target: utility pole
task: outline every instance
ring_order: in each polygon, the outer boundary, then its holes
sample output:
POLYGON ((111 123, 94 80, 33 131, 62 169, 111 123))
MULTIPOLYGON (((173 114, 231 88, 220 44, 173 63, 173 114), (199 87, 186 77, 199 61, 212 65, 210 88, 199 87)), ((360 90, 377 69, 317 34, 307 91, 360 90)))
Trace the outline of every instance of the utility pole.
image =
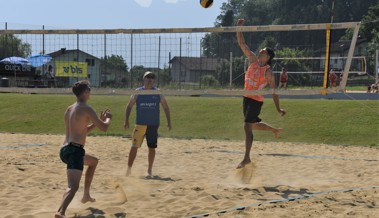
POLYGON ((375 76, 375 81, 377 84, 378 80, 379 68, 379 50, 376 50, 376 61, 375 76))

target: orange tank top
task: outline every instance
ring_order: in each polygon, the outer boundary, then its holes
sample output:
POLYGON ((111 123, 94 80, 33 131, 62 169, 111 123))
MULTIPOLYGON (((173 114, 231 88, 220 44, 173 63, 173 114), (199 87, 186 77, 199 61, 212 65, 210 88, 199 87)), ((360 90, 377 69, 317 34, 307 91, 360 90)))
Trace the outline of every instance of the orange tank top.
MULTIPOLYGON (((268 65, 261 67, 259 66, 258 62, 255 62, 250 65, 246 72, 245 77, 244 90, 260 90, 264 89, 267 84, 267 81, 265 75, 266 70, 270 68, 270 66, 268 65)), ((264 101, 264 97, 261 95, 255 94, 253 95, 244 95, 245 97, 253 99, 257 101, 262 102, 264 101)))

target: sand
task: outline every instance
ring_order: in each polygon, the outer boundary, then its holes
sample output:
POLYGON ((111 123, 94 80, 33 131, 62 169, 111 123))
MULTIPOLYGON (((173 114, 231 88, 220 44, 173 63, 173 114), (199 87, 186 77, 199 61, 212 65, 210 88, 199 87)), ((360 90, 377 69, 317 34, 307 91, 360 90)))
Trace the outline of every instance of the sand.
MULTIPOLYGON (((269 143, 255 142, 252 151, 253 163, 240 170, 234 169, 242 159, 244 146, 242 141, 190 140, 160 138, 153 173, 154 179, 144 179, 147 168, 147 149, 145 145, 140 149, 130 177, 125 176, 127 160, 131 142, 129 138, 115 137, 87 137, 86 152, 96 156, 100 159, 93 183, 91 193, 98 202, 82 204, 80 200, 83 194, 83 178, 79 190, 67 211, 67 217, 98 218, 109 217, 148 218, 202 217, 286 217, 379 217, 379 148, 322 145, 317 144, 283 143, 279 141, 269 143)), ((51 218, 57 209, 67 185, 66 176, 66 166, 60 161, 58 153, 64 137, 60 135, 40 135, 0 133, 0 218, 51 218)))

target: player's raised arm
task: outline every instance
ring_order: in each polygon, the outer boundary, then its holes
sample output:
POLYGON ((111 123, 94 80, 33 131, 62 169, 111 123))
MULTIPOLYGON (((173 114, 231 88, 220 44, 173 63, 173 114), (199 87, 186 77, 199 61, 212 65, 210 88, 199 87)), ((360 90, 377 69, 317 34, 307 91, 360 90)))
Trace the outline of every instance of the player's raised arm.
MULTIPOLYGON (((250 62, 251 63, 255 62, 257 59, 256 55, 253 53, 247 45, 246 43, 242 32, 238 31, 237 34, 237 41, 242 51, 247 58, 248 56, 248 58, 250 62)), ((237 22, 237 26, 243 26, 245 22, 245 20, 243 19, 239 19, 237 22)))

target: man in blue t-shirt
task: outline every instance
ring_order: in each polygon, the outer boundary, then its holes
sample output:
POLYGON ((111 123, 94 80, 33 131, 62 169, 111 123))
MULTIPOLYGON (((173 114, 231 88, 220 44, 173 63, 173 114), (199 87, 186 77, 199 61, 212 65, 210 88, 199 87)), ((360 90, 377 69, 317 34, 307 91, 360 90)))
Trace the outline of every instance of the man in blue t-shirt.
MULTIPOLYGON (((171 129, 171 122, 169 106, 164 96, 159 94, 142 94, 138 95, 136 94, 131 96, 131 98, 126 107, 124 128, 127 129, 130 127, 129 123, 129 119, 132 108, 136 103, 136 124, 132 136, 132 146, 129 154, 128 167, 126 174, 128 176, 130 175, 132 166, 137 154, 138 148, 141 147, 144 138, 146 138, 148 149, 148 165, 147 178, 152 178, 152 168, 155 156, 155 149, 157 148, 158 132, 160 121, 160 104, 162 105, 167 119, 167 126, 170 131, 171 129)), ((154 86, 155 74, 147 70, 143 77, 143 86, 136 89, 137 91, 146 90, 153 91, 158 89, 154 86)))

